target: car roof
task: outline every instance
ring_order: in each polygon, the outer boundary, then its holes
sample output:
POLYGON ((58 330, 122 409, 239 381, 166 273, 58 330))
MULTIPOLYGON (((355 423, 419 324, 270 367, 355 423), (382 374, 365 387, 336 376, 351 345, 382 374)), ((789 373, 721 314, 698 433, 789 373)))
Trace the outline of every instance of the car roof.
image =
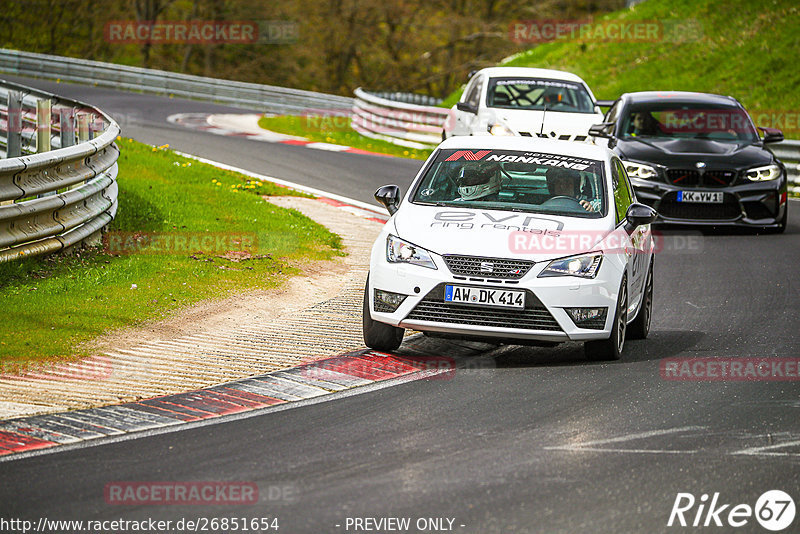
POLYGON ((438 148, 445 149, 467 149, 473 151, 484 149, 537 152, 605 161, 613 157, 614 153, 605 147, 588 143, 571 141, 564 141, 534 137, 498 136, 453 136, 441 143, 438 148))
POLYGON ((740 107, 741 105, 735 98, 716 94, 695 92, 677 91, 643 91, 623 94, 621 98, 625 99, 630 103, 662 103, 665 101, 673 101, 677 103, 708 104, 740 107))
POLYGON ((478 72, 492 78, 497 77, 509 77, 538 78, 569 81, 581 83, 585 83, 583 79, 573 73, 557 70, 528 67, 488 67, 478 72))

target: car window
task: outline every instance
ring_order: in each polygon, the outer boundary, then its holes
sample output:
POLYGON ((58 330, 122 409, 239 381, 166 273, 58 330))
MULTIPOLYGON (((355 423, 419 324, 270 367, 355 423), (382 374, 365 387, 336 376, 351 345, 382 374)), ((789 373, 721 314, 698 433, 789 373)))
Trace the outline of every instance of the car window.
POLYGON ((650 137, 668 139, 706 139, 715 141, 732 142, 741 141, 754 142, 758 140, 758 134, 747 113, 742 108, 707 103, 647 102, 632 105, 621 119, 619 131, 623 138, 650 137))
POLYGON ((467 94, 465 102, 477 108, 479 104, 480 98, 480 92, 482 84, 482 76, 479 75, 475 77, 470 85, 467 90, 467 94))
POLYGON ((626 172, 620 160, 614 159, 612 162, 612 182, 614 190, 614 201, 616 209, 616 222, 619 224, 625 218, 627 211, 633 200, 632 192, 626 172))
POLYGON ((598 218, 607 213, 603 163, 597 160, 545 153, 501 150, 464 150, 450 149, 438 151, 422 179, 412 193, 411 201, 415 203, 457 207, 521 211, 591 218, 598 218))
POLYGON ((619 111, 621 107, 620 104, 620 100, 617 100, 612 106, 606 114, 604 118, 604 122, 611 123, 616 123, 618 116, 619 111))
POLYGON ((505 77, 501 78, 490 78, 488 86, 486 103, 488 107, 507 109, 546 110, 579 113, 594 113, 594 102, 582 84, 568 81, 530 78, 516 78, 505 77))

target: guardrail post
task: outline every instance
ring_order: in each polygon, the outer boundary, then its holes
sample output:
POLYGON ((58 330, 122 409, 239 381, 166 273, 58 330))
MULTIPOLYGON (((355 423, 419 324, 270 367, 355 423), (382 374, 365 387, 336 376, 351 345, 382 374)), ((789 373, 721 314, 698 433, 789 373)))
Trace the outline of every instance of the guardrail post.
POLYGON ((37 153, 49 152, 51 148, 51 100, 42 99, 37 101, 37 147, 36 149, 37 153))
POLYGON ((59 110, 60 140, 61 148, 72 146, 75 144, 75 108, 61 107, 59 110))
POLYGON ((86 142, 90 140, 90 128, 89 126, 92 119, 92 115, 87 113, 77 113, 78 138, 78 142, 81 143, 86 142))
POLYGON ((7 104, 8 116, 7 148, 6 153, 6 158, 21 157, 22 122, 22 93, 18 91, 9 91, 7 104))

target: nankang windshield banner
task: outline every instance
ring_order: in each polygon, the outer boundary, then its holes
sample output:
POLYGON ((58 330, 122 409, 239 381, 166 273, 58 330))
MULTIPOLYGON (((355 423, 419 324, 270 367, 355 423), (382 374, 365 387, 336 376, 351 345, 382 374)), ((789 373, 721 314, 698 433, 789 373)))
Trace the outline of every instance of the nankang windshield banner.
POLYGON ((472 161, 506 163, 513 163, 521 171, 531 172, 537 167, 545 169, 553 167, 569 169, 594 173, 601 173, 602 164, 600 161, 577 157, 537 152, 532 152, 497 150, 487 150, 452 149, 448 150, 441 150, 437 155, 435 162, 472 161))

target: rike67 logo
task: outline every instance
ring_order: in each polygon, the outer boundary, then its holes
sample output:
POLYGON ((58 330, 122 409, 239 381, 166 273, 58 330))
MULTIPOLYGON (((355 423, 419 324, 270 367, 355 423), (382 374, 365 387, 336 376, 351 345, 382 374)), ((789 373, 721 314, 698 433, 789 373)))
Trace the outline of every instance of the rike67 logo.
POLYGON ((780 490, 770 490, 762 494, 756 501, 755 506, 743 503, 734 505, 720 501, 720 492, 715 492, 712 497, 703 493, 698 500, 692 493, 678 493, 675 500, 667 523, 668 527, 677 526, 688 527, 720 527, 724 526, 736 528, 751 524, 753 518, 765 529, 776 532, 785 530, 794 522, 796 511, 795 504, 791 496, 780 490))

